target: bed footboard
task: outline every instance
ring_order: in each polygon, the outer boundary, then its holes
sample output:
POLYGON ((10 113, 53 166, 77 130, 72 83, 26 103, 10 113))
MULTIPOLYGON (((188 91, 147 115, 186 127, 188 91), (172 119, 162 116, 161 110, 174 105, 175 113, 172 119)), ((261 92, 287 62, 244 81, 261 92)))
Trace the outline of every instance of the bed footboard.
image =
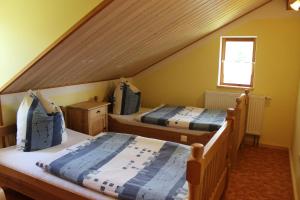
POLYGON ((230 156, 231 164, 233 164, 236 162, 237 158, 238 151, 243 140, 246 131, 247 123, 248 108, 249 96, 249 92, 247 89, 244 94, 243 94, 238 98, 236 100, 236 106, 234 109, 234 119, 233 130, 229 140, 230 142, 230 156))
POLYGON ((192 151, 189 159, 187 165, 186 177, 189 184, 189 200, 218 200, 222 195, 227 185, 229 164, 230 163, 228 153, 228 144, 229 136, 232 131, 235 113, 233 109, 228 109, 227 114, 227 120, 225 123, 217 132, 212 138, 207 145, 203 146, 202 144, 197 143, 192 145, 192 151))

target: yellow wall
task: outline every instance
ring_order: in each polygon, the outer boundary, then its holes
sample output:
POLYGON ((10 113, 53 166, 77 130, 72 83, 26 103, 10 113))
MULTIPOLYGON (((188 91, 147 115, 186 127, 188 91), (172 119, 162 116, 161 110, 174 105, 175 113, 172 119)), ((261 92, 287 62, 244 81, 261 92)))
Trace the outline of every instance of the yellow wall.
MULTIPOLYGON (((94 96, 98 96, 99 101, 108 101, 108 96, 112 93, 114 88, 117 81, 104 81, 102 82, 94 83, 79 85, 56 88, 41 90, 42 94, 48 99, 56 103, 57 105, 64 106, 92 99, 94 96)), ((3 111, 4 125, 14 124, 16 121, 16 113, 25 93, 14 93, 16 94, 1 95, 1 102, 3 111)))
MULTIPOLYGON (((17 73, 45 49, 64 33, 74 24, 84 16, 103 0, 0 0, 0 87, 17 73)), ((56 102, 59 105, 67 105, 88 100, 94 96, 98 96, 100 100, 106 99, 108 94, 112 92, 114 85, 114 81, 106 81, 97 83, 72 86, 43 90, 42 92, 51 100, 56 102)), ((24 93, 17 93, 19 94, 2 95, 1 100, 3 112, 4 125, 15 123, 16 113, 18 107, 23 97, 24 93)))
POLYGON ((97 5, 102 0, 0 0, 0 87, 4 84, 38 55, 81 18, 97 5))
POLYGON ((217 88, 220 36, 224 35, 243 36, 257 36, 257 61, 255 67, 254 94, 267 95, 272 97, 272 101, 266 109, 261 143, 286 147, 290 147, 292 136, 294 129, 297 89, 300 72, 300 61, 299 57, 300 47, 300 14, 292 11, 286 11, 285 6, 285 1, 276 0, 271 3, 246 16, 195 44, 189 47, 133 78, 136 85, 142 92, 142 105, 151 107, 164 103, 203 106, 203 94, 205 90, 210 90, 233 91, 227 89, 217 88))

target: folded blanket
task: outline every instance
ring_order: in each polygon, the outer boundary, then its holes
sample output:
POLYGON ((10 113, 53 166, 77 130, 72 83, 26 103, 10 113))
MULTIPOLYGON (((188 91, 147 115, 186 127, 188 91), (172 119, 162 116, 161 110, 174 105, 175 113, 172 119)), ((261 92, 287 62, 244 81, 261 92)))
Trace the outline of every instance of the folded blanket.
POLYGON ((217 131, 221 127, 224 122, 226 118, 226 111, 224 110, 212 109, 208 109, 193 107, 175 106, 171 106, 165 105, 152 110, 152 111, 143 114, 138 118, 141 122, 146 123, 164 126, 194 130, 205 131, 217 131))
POLYGON ((185 175, 186 171, 186 162, 190 153, 190 148, 189 146, 126 134, 114 133, 104 133, 92 139, 87 140, 59 152, 49 160, 36 162, 38 166, 57 176, 88 188, 110 195, 119 199, 153 199, 157 200, 172 199, 186 199, 188 192, 188 186, 185 175))

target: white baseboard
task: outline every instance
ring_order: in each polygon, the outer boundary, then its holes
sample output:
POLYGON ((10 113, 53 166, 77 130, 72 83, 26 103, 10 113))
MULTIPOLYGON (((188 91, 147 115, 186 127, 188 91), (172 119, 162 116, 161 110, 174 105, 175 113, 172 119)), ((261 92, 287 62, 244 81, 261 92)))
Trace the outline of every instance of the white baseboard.
POLYGON ((292 182, 293 188, 294 198, 295 200, 299 200, 298 195, 297 187, 296 182, 296 178, 293 162, 293 158, 292 153, 290 148, 289 150, 289 154, 290 166, 291 170, 292 182))

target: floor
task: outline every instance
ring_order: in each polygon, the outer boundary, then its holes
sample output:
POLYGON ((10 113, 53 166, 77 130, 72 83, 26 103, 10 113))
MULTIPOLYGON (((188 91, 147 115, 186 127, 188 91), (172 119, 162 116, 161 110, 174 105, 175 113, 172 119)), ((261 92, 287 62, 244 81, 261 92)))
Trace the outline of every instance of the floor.
MULTIPOLYGON (((225 195, 225 200, 293 200, 292 182, 291 179, 288 151, 282 150, 259 147, 246 146, 240 150, 238 163, 231 173, 227 191, 225 195)), ((30 199, 11 191, 7 191, 7 200, 30 200, 30 199)))
POLYGON ((241 149, 239 153, 239 159, 237 165, 232 171, 225 197, 226 200, 293 200, 293 193, 289 159, 289 154, 287 150, 258 147, 248 146, 241 149))

